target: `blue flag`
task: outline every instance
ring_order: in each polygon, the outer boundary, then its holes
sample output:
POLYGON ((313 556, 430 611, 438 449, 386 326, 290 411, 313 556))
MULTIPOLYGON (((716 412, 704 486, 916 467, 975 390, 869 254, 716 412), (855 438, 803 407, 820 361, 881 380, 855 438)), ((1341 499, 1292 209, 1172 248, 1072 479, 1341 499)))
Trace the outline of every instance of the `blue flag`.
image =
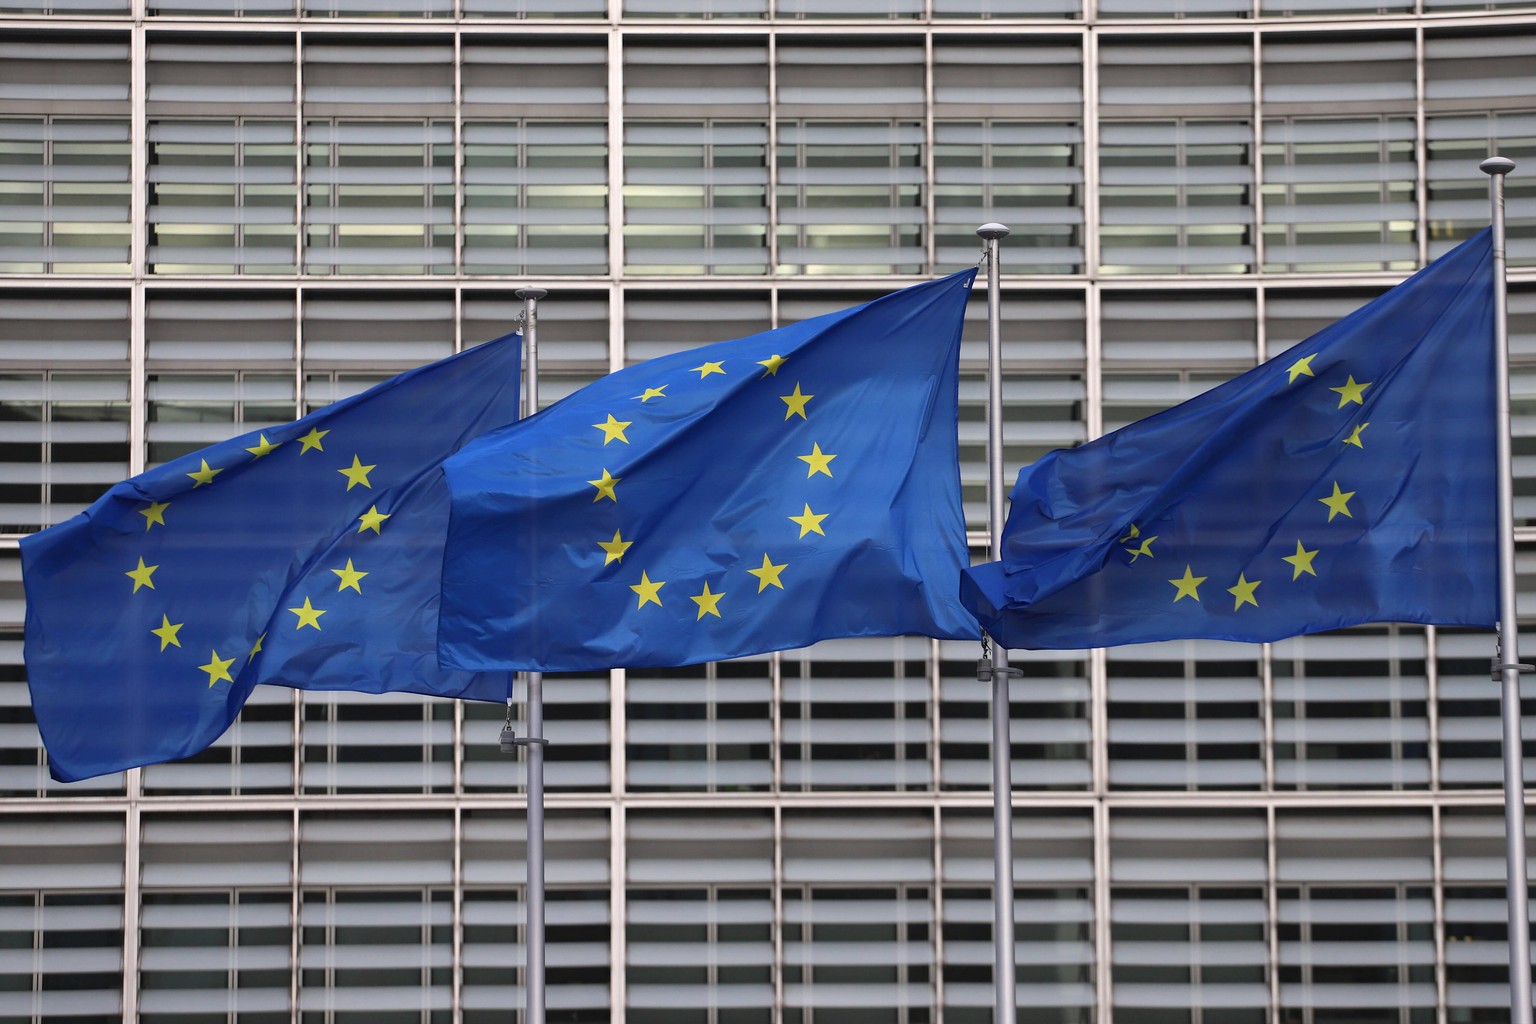
POLYGON ((439 669, 435 650, 442 546, 448 518, 448 495, 439 467, 442 459, 479 434, 517 419, 520 337, 512 336, 409 372, 292 423, 213 445, 115 485, 81 515, 21 541, 26 604, 25 658, 34 709, 55 779, 70 781, 196 754, 227 730, 257 682, 324 690, 400 691, 500 701, 509 694, 506 674, 476 675, 439 669))
POLYGON ((829 637, 917 634, 954 639, 979 635, 958 599, 959 573, 968 562, 958 471, 958 353, 963 313, 975 274, 974 269, 792 326, 657 359, 614 373, 531 418, 480 439, 444 463, 453 510, 444 560, 440 648, 444 664, 466 669, 590 670, 613 667, 676 666, 807 645, 829 637))
POLYGON ((1259 642, 1380 620, 1487 627, 1497 620, 1495 360, 1490 232, 1484 231, 1386 294, 1277 357, 1194 399, 1069 451, 1054 451, 1020 473, 1003 535, 1003 560, 967 570, 962 597, 988 632, 1009 648, 1073 649, 1182 638, 1210 638, 1259 642))

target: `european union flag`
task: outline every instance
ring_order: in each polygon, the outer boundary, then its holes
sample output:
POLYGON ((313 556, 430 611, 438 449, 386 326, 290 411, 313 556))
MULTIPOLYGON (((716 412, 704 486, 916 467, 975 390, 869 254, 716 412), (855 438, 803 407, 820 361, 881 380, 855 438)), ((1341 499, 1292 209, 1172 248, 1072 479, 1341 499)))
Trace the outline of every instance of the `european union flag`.
POLYGON ((1182 638, 1213 638, 1257 642, 1376 621, 1488 626, 1497 620, 1495 359, 1490 231, 1484 231, 1386 294, 1274 359, 1198 397, 1073 450, 1052 452, 1019 474, 1003 536, 1004 560, 967 570, 962 597, 987 631, 1009 648, 1068 649, 1182 638))
POLYGON ((325 690, 400 691, 501 701, 508 695, 509 677, 440 670, 435 650, 441 555, 449 508, 439 463, 473 436, 517 419, 520 338, 513 335, 410 372, 291 423, 220 443, 117 484, 81 515, 21 541, 27 613, 24 650, 33 705, 55 779, 70 781, 199 753, 226 731, 257 682, 325 690))
POLYGON ((777 330, 664 357, 614 373, 525 421, 477 440, 444 464, 453 509, 444 559, 440 649, 445 664, 467 669, 589 670, 612 667, 675 666, 800 646, 828 637, 912 634, 956 638, 979 635, 957 597, 960 569, 968 563, 957 461, 958 354, 963 312, 976 273, 971 270, 777 330))

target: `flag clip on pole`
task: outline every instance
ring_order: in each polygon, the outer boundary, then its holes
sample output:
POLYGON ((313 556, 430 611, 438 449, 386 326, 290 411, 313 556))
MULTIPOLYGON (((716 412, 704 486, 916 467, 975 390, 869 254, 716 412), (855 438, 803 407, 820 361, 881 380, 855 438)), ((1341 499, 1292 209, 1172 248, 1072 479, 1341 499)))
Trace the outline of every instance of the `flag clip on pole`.
MULTIPOLYGON (((526 867, 527 875, 525 894, 526 926, 525 930, 526 966, 525 976, 526 1024, 545 1024, 545 972, 544 749, 548 741, 542 737, 543 721, 542 672, 529 672, 525 674, 528 737, 520 738, 510 735, 510 724, 502 730, 502 750, 506 752, 518 745, 527 749, 526 867)), ((524 301, 524 354, 525 382, 524 417, 532 416, 538 409, 537 304, 548 293, 544 288, 524 287, 515 294, 524 301)))
MULTIPOLYGON (((1001 645, 992 650, 983 632, 983 657, 978 663, 978 678, 992 682, 991 705, 994 818, 994 905, 995 1001, 994 1024, 1014 1024, 1016 1013, 1014 901, 1012 843, 1011 758, 1009 678, 1023 672, 1009 667, 1007 652, 1001 645)), ((991 559, 1002 560, 1001 538, 1004 521, 1000 298, 999 241, 1010 233, 1006 226, 991 221, 975 231, 984 240, 987 271, 988 349, 988 503, 991 559)))
POLYGON ((1508 353, 1504 178, 1516 165, 1509 158, 1491 156, 1478 166, 1489 177, 1491 209, 1494 304, 1498 470, 1499 591, 1500 595, 1499 652, 1493 677, 1501 682, 1505 814, 1506 824, 1506 866, 1511 1013, 1511 1024, 1532 1024, 1532 1001, 1520 687, 1520 672, 1533 666, 1519 664, 1516 596, 1509 358, 1508 353))

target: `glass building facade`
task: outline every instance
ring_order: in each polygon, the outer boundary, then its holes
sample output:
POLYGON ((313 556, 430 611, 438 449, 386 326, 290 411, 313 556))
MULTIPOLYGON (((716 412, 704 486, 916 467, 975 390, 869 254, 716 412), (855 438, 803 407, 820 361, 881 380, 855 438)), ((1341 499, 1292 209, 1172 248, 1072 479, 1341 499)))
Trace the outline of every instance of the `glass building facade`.
MULTIPOLYGON (((1536 631, 1536 5, 1495 0, 247 0, 0 0, 0 1020, 188 1024, 484 1024, 521 1019, 525 860, 521 763, 498 752, 502 706, 260 687, 232 731, 201 757, 69 786, 50 784, 26 694, 17 537, 73 515, 114 481, 232 434, 285 420, 513 327, 519 285, 539 284, 545 403, 629 362, 798 320, 976 262, 978 223, 1003 221, 1005 445, 1009 474, 1053 447, 1076 444, 1209 388, 1344 315, 1488 222, 1483 156, 1511 156, 1509 249, 1521 590, 1536 631)), ((1490 635, 1382 625, 1258 646, 1195 642, 1016 656, 1011 710, 1019 1020, 1073 1024, 1473 1024, 1508 1019, 1497 696, 1490 635)), ((988 687, 974 678, 978 645, 899 638, 827 642, 812 649, 683 669, 549 678, 549 1021, 645 1024, 981 1024, 992 1019, 988 687)), ((984 307, 975 302, 963 355, 962 473, 977 558, 984 551, 984 307)))

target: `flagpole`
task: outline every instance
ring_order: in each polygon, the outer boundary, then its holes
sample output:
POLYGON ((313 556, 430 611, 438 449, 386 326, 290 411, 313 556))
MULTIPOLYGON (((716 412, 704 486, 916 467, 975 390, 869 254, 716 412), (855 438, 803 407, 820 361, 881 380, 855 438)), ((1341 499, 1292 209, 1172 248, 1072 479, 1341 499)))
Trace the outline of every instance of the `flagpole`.
MULTIPOLYGON (((992 649, 990 667, 984 658, 978 666, 978 675, 991 680, 992 763, 994 816, 994 889, 995 1001, 994 1024, 1014 1024, 1016 1017, 1014 894, 1012 849, 1011 754, 1009 679, 1020 671, 1009 667, 1007 650, 1000 645, 992 649)), ((978 228, 976 233, 984 240, 987 263, 988 357, 988 502, 991 560, 1001 561, 1004 498, 1002 412, 999 241, 1010 233, 1008 227, 991 221, 978 228)))
POLYGON ((1478 166, 1489 178, 1492 219, 1492 242, 1496 376, 1499 528, 1500 645, 1495 677, 1501 680, 1504 779, 1506 871, 1511 1012, 1511 1024, 1532 1024, 1532 986, 1531 977, 1520 687, 1520 671, 1532 667, 1519 664, 1516 594, 1509 359, 1508 354, 1504 178, 1516 165, 1508 158, 1492 156, 1478 166))
MULTIPOLYGON (((526 1004, 525 1024, 545 1024, 545 880, 544 761, 542 672, 526 672, 527 736, 518 742, 527 750, 526 866, 527 870, 525 897, 526 924, 525 933, 526 961, 525 982, 526 1004)), ((547 289, 526 286, 515 293, 524 300, 523 326, 525 379, 524 417, 532 416, 538 409, 537 302, 547 294, 547 289)))

